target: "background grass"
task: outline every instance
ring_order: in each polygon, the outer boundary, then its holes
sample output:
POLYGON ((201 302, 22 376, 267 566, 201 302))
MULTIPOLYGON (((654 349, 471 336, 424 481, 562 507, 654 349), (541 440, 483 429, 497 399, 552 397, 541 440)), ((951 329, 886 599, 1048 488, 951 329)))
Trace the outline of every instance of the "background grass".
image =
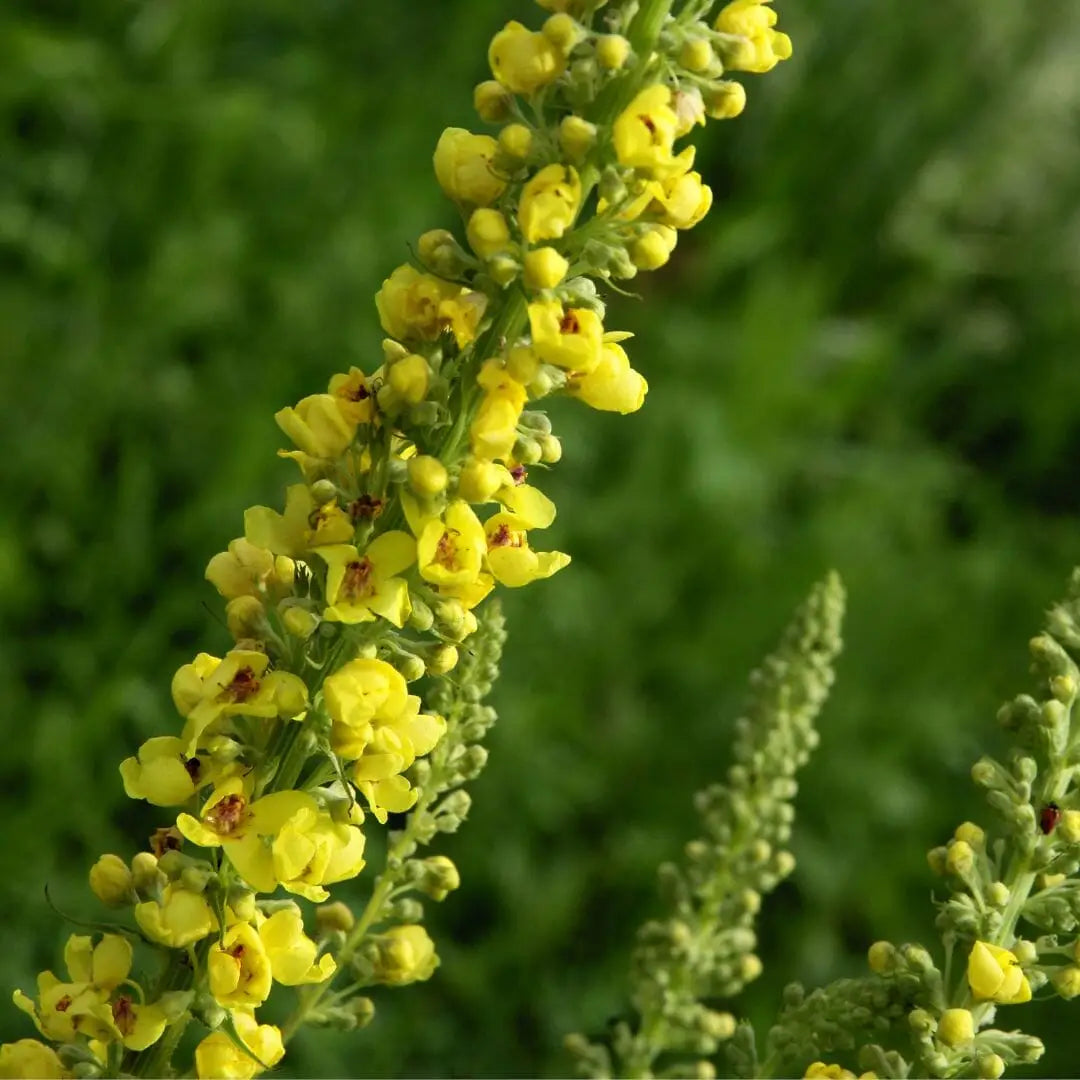
MULTIPOLYGON (((745 677, 812 580, 835 565, 851 590, 846 654, 799 801, 798 872, 767 905, 761 930, 765 973, 740 1006, 766 1024, 786 980, 817 982, 859 970, 872 939, 933 939, 925 850, 980 807, 966 774, 972 759, 999 744, 993 714, 1000 699, 1026 688, 1025 643, 1079 555, 1080 370, 1074 354, 1080 338, 1080 8, 1069 0, 1042 0, 1038 14, 1008 0, 950 0, 916 9, 903 0, 810 0, 780 7, 797 55, 765 79, 752 78, 746 116, 708 130, 699 160, 718 202, 664 273, 639 282, 645 303, 614 301, 608 324, 635 330, 632 358, 651 380, 647 408, 629 419, 554 406, 567 454, 547 486, 561 509, 552 537, 575 558, 569 571, 508 599, 511 639, 497 702, 502 715, 467 828, 446 843, 465 885, 429 917, 444 963, 429 984, 378 995, 379 1018, 363 1035, 311 1034, 287 1061, 288 1075, 560 1075, 564 1032, 599 1029, 621 1006, 630 934, 654 908, 654 868, 692 833, 691 792, 721 775, 745 677)), ((429 170, 430 153, 444 124, 472 124, 470 98, 491 34, 505 19, 539 14, 514 0, 445 0, 399 5, 344 0, 199 2, 14 0, 0 12, 0 312, 5 441, 0 463, 1 724, 0 985, 29 987, 37 969, 55 963, 65 930, 40 899, 43 881, 66 910, 93 913, 84 872, 101 850, 130 854, 161 816, 124 799, 115 764, 145 738, 175 728, 167 682, 198 647, 226 648, 202 567, 239 529, 245 505, 275 502, 290 476, 271 414, 350 364, 376 365, 380 335, 371 295, 421 229, 451 222, 429 170)), ((1080 1038, 1059 1004, 1008 1013, 1007 1020, 1049 1033, 1043 1076, 1074 1071, 1080 1038)), ((0 1038, 29 1035, 25 1017, 2 1009, 0 1038)))

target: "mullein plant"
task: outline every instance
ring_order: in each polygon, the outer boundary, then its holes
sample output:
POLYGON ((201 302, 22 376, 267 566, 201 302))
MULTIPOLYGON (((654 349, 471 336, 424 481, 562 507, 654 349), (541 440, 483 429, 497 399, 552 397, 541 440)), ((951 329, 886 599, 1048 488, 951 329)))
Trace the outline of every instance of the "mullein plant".
POLYGON ((971 779, 984 793, 990 811, 984 824, 963 821, 946 843, 929 850, 929 866, 939 879, 935 899, 940 947, 877 941, 868 949, 868 972, 809 992, 796 982, 787 987, 779 1016, 760 1045, 751 1026, 720 1007, 761 971, 754 950, 753 920, 762 895, 795 867, 782 845, 790 833, 795 773, 817 741, 810 724, 831 678, 830 662, 836 651, 841 592, 835 580, 819 585, 797 617, 780 649, 754 677, 751 711, 740 721, 728 783, 697 796, 707 835, 687 845, 685 869, 663 868, 669 915, 642 927, 632 969, 632 1019, 616 1023, 608 1040, 592 1042, 577 1034, 566 1041, 581 1073, 591 1077, 716 1076, 715 1053, 726 1039, 720 1072, 735 1077, 803 1076, 807 1078, 1001 1077, 1008 1068, 1036 1063, 1045 1049, 1040 1039, 1012 1027, 1021 1017, 1013 1008, 1040 998, 1080 996, 1080 721, 1075 714, 1080 684, 1080 568, 1073 575, 1066 598, 1049 610, 1044 631, 1028 643, 1037 694, 1022 694, 1002 707, 997 718, 1012 740, 1003 761, 984 756, 972 766, 971 779))
POLYGON ((243 534, 210 560, 205 576, 221 595, 233 644, 220 656, 199 652, 171 681, 180 730, 151 738, 119 767, 127 795, 170 811, 133 859, 105 853, 90 870, 90 888, 115 914, 67 941, 64 974, 41 973, 35 994, 14 993, 40 1034, 0 1048, 0 1076, 150 1076, 251 1077, 281 1061, 287 1040, 306 1024, 359 1027, 375 1008, 364 990, 428 979, 438 963, 417 896, 440 900, 459 884, 453 863, 418 849, 460 825, 470 805, 463 785, 485 765, 482 738, 495 716, 482 701, 495 677, 504 634, 498 608, 484 602, 497 586, 518 588, 565 568, 570 556, 533 547, 535 534, 553 523, 556 507, 528 477, 559 462, 563 450, 540 400, 559 395, 624 415, 640 409, 648 387, 623 348, 628 334, 606 330, 598 284, 626 281, 667 263, 680 235, 706 215, 713 197, 694 166, 694 147, 675 145, 709 118, 733 118, 744 109, 745 89, 725 72, 766 72, 792 51, 767 0, 735 0, 715 14, 710 0, 539 0, 548 15, 538 31, 510 21, 490 42, 491 79, 475 87, 474 108, 495 135, 449 127, 434 148, 435 178, 460 213, 463 239, 442 228, 419 236, 411 260, 393 271, 374 298, 386 337, 379 362, 333 375, 327 388, 276 414, 300 479, 286 488, 281 510, 256 505, 244 513, 243 534), (385 862, 359 915, 331 897, 331 887, 363 872, 367 830, 390 826, 385 862), (276 983, 297 988, 296 1010, 280 1028, 257 1015, 276 983))

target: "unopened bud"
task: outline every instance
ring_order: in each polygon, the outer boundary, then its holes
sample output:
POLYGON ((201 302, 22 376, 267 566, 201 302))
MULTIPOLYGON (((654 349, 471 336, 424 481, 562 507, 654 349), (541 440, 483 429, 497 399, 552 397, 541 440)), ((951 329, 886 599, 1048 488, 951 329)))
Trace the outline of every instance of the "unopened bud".
POLYGON ((291 605, 281 612, 281 619, 287 633, 301 640, 307 640, 319 625, 319 618, 312 612, 297 605, 291 605))
POLYGON ((520 123, 511 123, 503 128, 500 132, 498 138, 499 147, 506 156, 514 161, 523 161, 527 159, 531 150, 533 141, 533 133, 529 128, 520 123))
POLYGON ((426 666, 426 673, 433 676, 442 676, 455 668, 458 662, 459 656, 457 648, 452 645, 442 645, 433 650, 429 655, 426 666))
POLYGON ((432 498, 442 493, 446 488, 448 481, 448 474, 446 468, 438 458, 428 455, 418 455, 409 459, 407 467, 410 486, 416 494, 423 498, 432 498))
POLYGON ((337 931, 348 933, 353 927, 355 923, 355 916, 349 907, 342 902, 338 901, 321 905, 316 908, 316 922, 319 932, 323 935, 337 931))
POLYGON ((601 35, 597 40, 595 53, 598 64, 608 70, 617 70, 623 67, 629 57, 630 49, 629 41, 625 37, 615 34, 601 35))
POLYGON ((473 97, 473 104, 480 118, 489 123, 499 123, 508 118, 511 113, 513 101, 512 93, 495 80, 486 80, 475 87, 473 97))
POLYGON ((113 854, 105 854, 100 857, 89 872, 89 881, 91 889, 98 898, 108 906, 119 907, 132 902, 134 898, 132 873, 125 862, 118 856, 113 854))

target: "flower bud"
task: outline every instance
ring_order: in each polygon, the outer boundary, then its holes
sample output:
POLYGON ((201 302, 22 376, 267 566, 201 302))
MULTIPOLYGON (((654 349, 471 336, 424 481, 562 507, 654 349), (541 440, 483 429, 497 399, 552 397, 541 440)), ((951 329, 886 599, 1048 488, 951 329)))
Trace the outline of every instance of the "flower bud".
POLYGON ((997 1054, 980 1055, 976 1061, 977 1074, 980 1080, 998 1080, 1004 1073, 1006 1065, 1003 1059, 997 1054))
POLYGON ((489 123, 498 123, 507 119, 511 113, 513 101, 513 95, 496 80, 485 80, 477 85, 474 90, 473 101, 474 107, 482 120, 489 123))
POLYGON ((1038 959, 1038 949, 1034 942, 1024 939, 1018 939, 1013 945, 1012 950, 1017 960, 1021 965, 1032 964, 1038 959))
POLYGON ((434 622, 434 616, 430 607, 422 600, 414 596, 411 600, 411 610, 408 620, 409 627, 423 633, 431 629, 434 622))
POLYGON ((596 125, 575 115, 567 115, 560 123, 558 136, 560 148, 567 157, 575 162, 582 161, 595 144, 597 136, 597 130, 596 125))
POLYGON ((408 683, 423 677, 426 672, 426 666, 420 657, 412 654, 405 654, 395 659, 394 666, 408 683))
POLYGON ((617 70, 623 67, 629 57, 630 49, 629 41, 623 36, 616 34, 601 35, 597 40, 595 53, 597 61, 601 67, 610 70, 617 70))
POLYGON ((316 909, 316 925, 321 936, 336 931, 347 933, 354 927, 355 917, 349 906, 339 901, 319 905, 316 909))
POLYGON ((666 264, 677 243, 677 234, 674 228, 661 225, 653 225, 642 231, 632 243, 629 249, 630 258, 638 269, 648 271, 655 270, 666 264))
POLYGON ((504 127, 500 132, 498 138, 499 148, 511 159, 515 161, 523 161, 527 159, 532 148, 533 134, 529 128, 520 123, 513 123, 504 127))
POLYGON ((407 467, 410 486, 415 493, 422 498, 429 499, 441 494, 447 488, 448 476, 446 468, 438 458, 427 455, 418 455, 409 459, 407 467))
POLYGON ((962 840, 955 840, 948 845, 946 857, 946 866, 949 872, 961 877, 967 877, 971 872, 974 865, 974 853, 970 845, 962 840))
POLYGON ((746 102, 746 92, 741 83, 725 80, 721 80, 704 90, 703 98, 707 115, 714 120, 735 118, 743 112, 746 102))
POLYGON ((265 619, 265 613, 262 603, 257 597, 250 595, 242 595, 229 600, 225 609, 227 628, 235 640, 260 638, 265 619))
POLYGON ((157 858, 149 852, 140 852, 132 859, 131 868, 134 888, 141 895, 152 895, 165 886, 167 879, 159 868, 157 858))
POLYGON ((882 940, 874 943, 868 950, 868 963, 871 970, 878 974, 884 974, 892 970, 896 963, 896 949, 890 942, 882 940))
POLYGON ((521 266, 517 259, 507 253, 498 253, 490 258, 487 263, 487 271, 492 280, 500 287, 504 287, 516 279, 521 270, 521 266))
POLYGON ((935 1029, 936 1023, 933 1016, 926 1010, 922 1008, 915 1008, 908 1014, 908 1024, 912 1031, 917 1034, 932 1034, 935 1029))
POLYGON ((1010 897, 1011 893, 1008 887, 1002 881, 995 881, 988 886, 986 892, 986 897, 988 901, 992 906, 1001 908, 1006 905, 1010 897))
POLYGON ((90 870, 89 877, 90 887, 99 900, 109 906, 119 907, 134 901, 133 880, 131 871, 121 857, 111 854, 105 854, 100 857, 90 870))
POLYGON ((442 676, 455 668, 458 662, 459 656, 457 648, 452 645, 440 645, 429 656, 426 667, 426 673, 432 676, 442 676))
POLYGON ((436 901, 442 901, 450 892, 460 887, 460 876, 454 863, 446 856, 436 855, 423 860, 420 865, 425 873, 418 885, 421 891, 436 901))
POLYGON ((452 127, 444 130, 438 141, 433 160, 437 179, 444 192, 455 201, 467 205, 487 206, 494 202, 504 191, 507 183, 490 167, 497 147, 495 140, 488 135, 470 133, 464 129, 452 127))
POLYGON ((731 1013, 705 1009, 701 1015, 699 1021, 701 1029, 709 1038, 724 1042, 735 1034, 736 1027, 735 1019, 731 1013))
POLYGON ((554 288, 564 279, 569 268, 569 262, 553 248, 545 246, 528 252, 524 257, 524 281, 527 288, 537 291, 554 288))
POLYGON ((985 839, 985 832, 977 825, 969 821, 963 823, 955 829, 954 836, 957 841, 964 841, 972 847, 977 849, 983 846, 985 839))
POLYGON ((537 441, 541 451, 541 460, 545 463, 550 464, 554 464, 561 460, 562 454, 562 444, 558 437, 550 434, 538 436, 537 441))
POLYGON ((357 1030, 366 1027, 375 1016, 375 1004, 369 997, 360 996, 349 1001, 348 1008, 354 1014, 357 1030))
POLYGON ((1055 970, 1051 977, 1052 984, 1062 998, 1071 999, 1080 994, 1080 966, 1071 965, 1055 970))
POLYGON ((377 954, 374 961, 374 974, 377 980, 388 985, 403 985, 429 978, 439 963, 433 943, 424 928, 418 925, 399 925, 377 937, 377 954))
POLYGON ((750 982, 759 977, 762 972, 763 968, 762 962, 757 955, 751 953, 741 957, 739 961, 739 974, 741 979, 745 982, 750 982))
POLYGON ((563 12, 551 15, 543 24, 541 31, 548 41, 564 56, 568 55, 584 35, 584 32, 571 16, 563 12))
POLYGON ((709 42, 703 38, 695 37, 684 41, 679 52, 679 62, 682 67, 691 72, 700 73, 709 69, 715 61, 715 55, 709 42))
POLYGON ((948 1047, 956 1047, 968 1044, 973 1040, 975 1028, 973 1016, 969 1010, 962 1008, 950 1008, 943 1013, 938 1026, 938 1039, 948 1047))
POLYGON ((489 208, 477 208, 470 217, 466 229, 466 237, 473 252, 482 259, 488 259, 512 246, 511 236, 506 219, 502 213, 497 210, 489 208))
POLYGON ((410 354, 392 364, 387 375, 389 385, 407 404, 414 405, 425 399, 430 379, 430 372, 427 361, 424 357, 418 354, 410 354))
POLYGON ((496 492, 505 482, 505 471, 493 462, 471 457, 462 467, 458 482, 458 496, 471 503, 482 503, 490 501, 496 492))
POLYGON ((287 633, 300 640, 306 640, 315 630, 319 624, 319 618, 313 613, 298 605, 291 605, 281 612, 282 622, 287 633))

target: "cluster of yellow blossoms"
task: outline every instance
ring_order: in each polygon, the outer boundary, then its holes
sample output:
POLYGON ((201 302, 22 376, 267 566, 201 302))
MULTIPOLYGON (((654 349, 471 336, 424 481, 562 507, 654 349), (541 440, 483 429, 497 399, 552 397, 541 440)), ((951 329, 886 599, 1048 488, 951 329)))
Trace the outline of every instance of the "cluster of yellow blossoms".
MULTIPOLYGON (((707 23, 708 2, 689 0, 673 15, 671 0, 610 4, 597 0, 540 0, 551 14, 538 32, 512 21, 490 42, 491 79, 477 86, 474 101, 481 119, 500 126, 496 136, 448 128, 434 150, 435 177, 461 213, 466 248, 445 228, 420 236, 415 261, 393 271, 375 299, 386 337, 378 367, 335 374, 327 388, 276 414, 302 478, 286 490, 283 511, 257 505, 244 514, 244 533, 210 561, 205 575, 221 595, 234 645, 221 657, 201 652, 175 674, 171 694, 183 723, 179 734, 152 738, 120 766, 127 795, 179 812, 130 863, 105 854, 91 872, 91 886, 105 904, 131 910, 131 922, 99 940, 73 936, 67 950, 70 983, 42 974, 37 1002, 16 996, 59 1052, 30 1039, 0 1049, 0 1075, 166 1074, 184 1026, 193 1019, 209 1029, 194 1052, 198 1076, 247 1077, 275 1064, 283 1054, 282 1032, 254 1017, 274 985, 321 984, 359 950, 355 934, 343 950, 337 916, 323 918, 316 940, 306 935, 301 907, 278 892, 323 904, 330 886, 358 875, 365 863, 365 813, 382 823, 415 807, 425 774, 418 765, 448 731, 445 718, 427 712, 408 684, 449 675, 477 622, 474 610, 497 585, 518 588, 566 567, 568 555, 534 548, 534 533, 552 526, 556 507, 527 480, 530 467, 556 464, 563 450, 537 400, 560 393, 597 409, 629 414, 641 407, 648 387, 622 347, 628 334, 606 331, 594 280, 625 279, 668 262, 680 233, 700 222, 713 197, 694 166, 694 149, 675 144, 708 117, 735 117, 746 94, 724 71, 764 72, 791 53, 767 0, 735 0, 707 23), (128 979, 133 942, 162 952, 165 966, 149 991, 128 979)), ((378 932, 352 985, 398 985, 429 976, 438 960, 423 928, 406 921, 378 932)), ((457 882, 452 865, 439 868, 442 895, 457 882)), ((394 920, 376 909, 362 930, 394 920)))

